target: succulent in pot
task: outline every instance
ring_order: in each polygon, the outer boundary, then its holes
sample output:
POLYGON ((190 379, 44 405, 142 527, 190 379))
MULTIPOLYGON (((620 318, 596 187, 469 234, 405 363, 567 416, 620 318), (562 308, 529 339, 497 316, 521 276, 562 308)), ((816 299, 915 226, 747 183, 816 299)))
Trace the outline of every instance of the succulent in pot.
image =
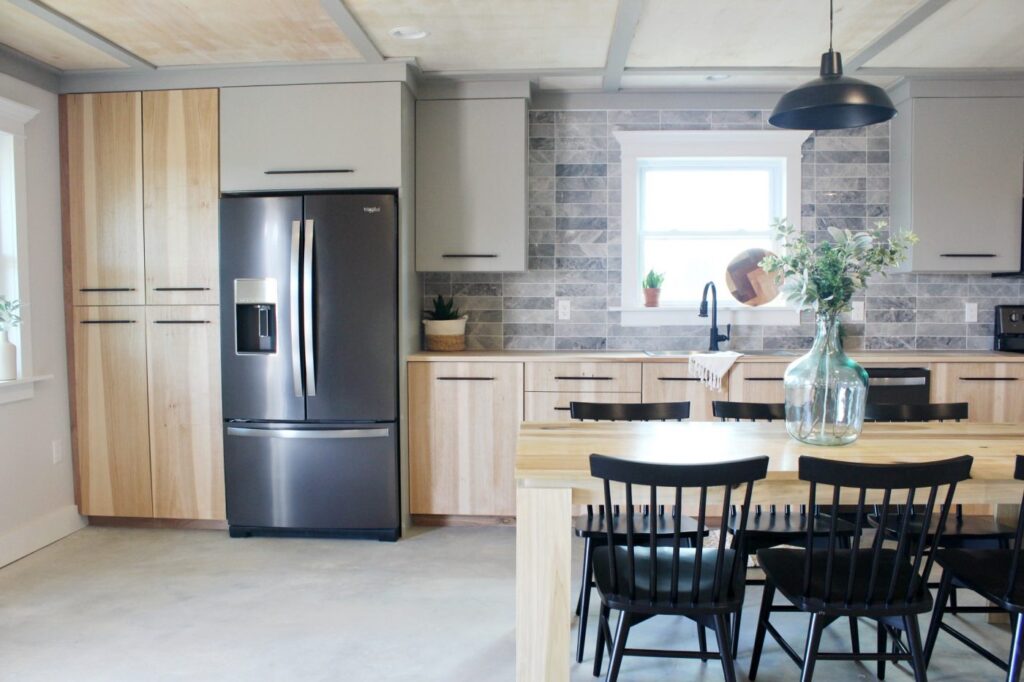
POLYGON ((645 302, 644 303, 645 307, 658 307, 659 303, 661 288, 665 278, 663 273, 659 273, 651 269, 643 279, 642 284, 645 302))
POLYGON ((457 351, 465 349, 465 333, 467 316, 462 314, 459 308, 455 306, 454 297, 446 299, 443 295, 439 294, 432 300, 433 309, 423 310, 426 317, 424 321, 426 341, 426 349, 433 351, 457 351))

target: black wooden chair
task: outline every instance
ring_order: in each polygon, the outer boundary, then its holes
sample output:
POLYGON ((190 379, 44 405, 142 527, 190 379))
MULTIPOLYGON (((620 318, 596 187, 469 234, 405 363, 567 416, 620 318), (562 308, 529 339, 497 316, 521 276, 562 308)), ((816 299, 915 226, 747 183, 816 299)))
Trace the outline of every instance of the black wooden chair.
MULTIPOLYGON (((594 505, 587 505, 587 514, 574 518, 574 533, 584 541, 582 577, 576 611, 579 618, 576 662, 582 662, 585 646, 591 591, 594 585, 592 563, 595 549, 606 542, 609 525, 616 543, 625 544, 625 517, 621 515, 618 504, 609 513, 602 504, 595 512, 594 505)), ((682 421, 689 418, 690 402, 648 403, 604 403, 570 402, 570 414, 573 419, 596 421, 682 421)), ((671 541, 673 533, 670 521, 666 520, 663 506, 655 512, 647 507, 641 513, 634 512, 634 527, 640 530, 640 535, 646 537, 652 528, 660 543, 671 541)), ((689 517, 683 517, 681 522, 683 542, 687 546, 692 546, 698 536, 698 526, 695 520, 689 517)), ((706 649, 705 634, 702 627, 699 631, 702 650, 706 649)))
POLYGON ((594 576, 602 603, 594 668, 595 676, 599 675, 605 646, 609 644, 610 660, 606 681, 616 681, 624 656, 658 656, 680 658, 720 658, 726 681, 736 681, 728 621, 742 609, 745 587, 745 571, 736 551, 726 547, 726 517, 723 513, 717 547, 705 549, 700 541, 692 548, 682 547, 682 489, 691 489, 698 502, 698 526, 703 528, 706 518, 709 488, 723 487, 723 509, 728 507, 735 487, 742 498, 740 517, 747 517, 754 482, 765 478, 769 459, 762 457, 712 464, 675 465, 628 461, 594 454, 590 458, 591 475, 603 480, 605 507, 612 506, 611 483, 624 483, 626 508, 632 508, 635 499, 634 486, 647 489, 649 495, 644 499, 652 510, 658 506, 658 487, 672 489, 672 541, 669 547, 660 547, 653 528, 642 544, 631 514, 626 516, 626 542, 620 546, 609 529, 605 545, 594 555, 594 576), (718 642, 718 652, 628 649, 626 643, 632 627, 657 615, 684 616, 695 621, 700 629, 713 628, 718 642), (609 624, 611 610, 621 611, 614 637, 609 624))
POLYGON ((939 515, 939 528, 946 521, 957 483, 968 478, 973 458, 967 455, 947 460, 918 464, 863 464, 803 456, 799 462, 799 479, 810 482, 809 505, 817 503, 819 486, 832 486, 831 505, 839 506, 842 488, 847 488, 849 497, 857 500, 854 539, 849 549, 839 548, 838 519, 833 515, 826 549, 814 549, 809 528, 804 549, 778 548, 760 550, 757 555, 766 577, 749 676, 755 679, 766 633, 770 633, 780 646, 802 669, 801 681, 810 682, 817 660, 876 660, 879 680, 884 678, 885 661, 910 660, 917 682, 926 681, 925 660, 917 616, 932 609, 932 599, 927 583, 940 533, 929 539, 926 529, 935 512, 939 515), (823 628, 842 617, 871 618, 878 622, 878 653, 818 653, 823 628), (925 522, 915 534, 905 514, 896 547, 885 547, 885 534, 876 532, 870 546, 859 547, 866 527, 868 491, 883 496, 878 508, 884 528, 904 489, 906 508, 925 497, 921 513, 925 522), (811 616, 803 659, 769 622, 776 590, 793 605, 811 616), (891 634, 897 644, 897 651, 886 653, 886 638, 891 634), (895 635, 901 632, 907 633, 906 645, 895 635), (940 488, 946 487, 940 505, 940 488))
MULTIPOLYGON (((738 546, 736 532, 739 527, 734 508, 730 514, 729 532, 733 534, 733 548, 741 550, 744 567, 748 564, 749 556, 761 549, 783 545, 801 546, 805 542, 809 518, 806 507, 801 505, 798 514, 794 513, 790 505, 785 505, 783 513, 778 514, 776 505, 770 505, 768 513, 764 513, 761 505, 755 505, 754 510, 747 520, 745 527, 744 546, 738 546)), ((773 421, 785 419, 785 405, 781 403, 752 403, 721 401, 712 401, 713 416, 724 421, 773 421)), ((810 516, 815 536, 819 545, 829 532, 831 517, 823 513, 819 506, 815 506, 810 516)), ((853 525, 841 520, 837 524, 841 541, 848 544, 853 535, 853 525)), ((740 617, 735 621, 732 641, 734 659, 737 655, 740 632, 740 617)), ((851 618, 850 630, 855 652, 859 650, 859 635, 856 620, 851 618)), ((765 581, 758 579, 747 579, 747 585, 762 585, 765 581)))
MULTIPOLYGON (((937 550, 934 560, 942 567, 943 572, 925 645, 925 662, 930 662, 939 629, 943 630, 1006 672, 1008 682, 1019 682, 1024 665, 1024 593, 1024 579, 1021 553, 1024 548, 1024 499, 1022 499, 1013 548, 975 550, 955 548, 937 550), (1003 661, 956 629, 943 622, 947 602, 952 594, 955 583, 971 589, 996 606, 996 610, 1007 612, 1015 619, 1009 662, 1003 661)), ((1024 456, 1017 455, 1014 476, 1017 480, 1024 480, 1024 456)), ((994 609, 980 606, 979 610, 988 612, 994 609)))
MULTIPOLYGON (((1000 523, 991 515, 964 515, 962 504, 956 504, 952 515, 943 527, 940 548, 1007 549, 1016 529, 1000 523)), ((930 404, 868 404, 865 411, 865 421, 899 423, 939 421, 959 421, 968 419, 969 403, 934 403, 930 404)), ((987 611, 986 607, 960 607, 957 602, 956 589, 961 586, 955 583, 952 587, 950 613, 981 612, 987 611)), ((902 522, 902 509, 886 525, 886 533, 889 539, 895 539, 902 522)), ((918 509, 910 509, 910 526, 916 532, 920 527, 921 521, 918 509)), ((928 533, 929 540, 937 531, 937 522, 933 520, 928 533)), ((877 514, 869 517, 869 522, 877 526, 877 514)))

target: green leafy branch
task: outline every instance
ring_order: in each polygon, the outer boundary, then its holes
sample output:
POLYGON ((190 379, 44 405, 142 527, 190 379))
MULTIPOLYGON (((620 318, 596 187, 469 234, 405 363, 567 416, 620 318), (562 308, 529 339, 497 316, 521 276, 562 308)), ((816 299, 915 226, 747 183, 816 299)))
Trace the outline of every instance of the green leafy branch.
POLYGON ((7 331, 19 326, 22 318, 20 313, 21 303, 16 299, 8 299, 6 296, 0 295, 0 332, 7 331))

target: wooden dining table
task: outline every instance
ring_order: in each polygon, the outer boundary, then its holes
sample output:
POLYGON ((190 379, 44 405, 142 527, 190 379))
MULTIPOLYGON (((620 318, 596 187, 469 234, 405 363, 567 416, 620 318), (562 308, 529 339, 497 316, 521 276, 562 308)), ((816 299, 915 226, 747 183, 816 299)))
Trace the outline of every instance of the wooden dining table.
MULTIPOLYGON (((867 424, 857 442, 843 447, 823 447, 804 444, 789 437, 782 422, 612 422, 524 423, 519 430, 515 472, 517 487, 516 574, 516 669, 519 682, 561 682, 569 678, 573 577, 571 572, 572 506, 604 502, 601 483, 589 474, 589 454, 598 453, 631 460, 670 463, 704 463, 730 461, 763 454, 769 457, 768 477, 754 485, 753 503, 798 504, 808 502, 808 487, 798 479, 798 459, 805 455, 863 463, 909 463, 931 461, 967 454, 974 456, 971 479, 958 485, 955 500, 967 504, 1019 504, 1024 486, 1013 478, 1015 454, 1024 454, 1024 424, 934 423, 894 424, 867 424)), ((822 501, 831 500, 831 489, 820 490, 822 501)))

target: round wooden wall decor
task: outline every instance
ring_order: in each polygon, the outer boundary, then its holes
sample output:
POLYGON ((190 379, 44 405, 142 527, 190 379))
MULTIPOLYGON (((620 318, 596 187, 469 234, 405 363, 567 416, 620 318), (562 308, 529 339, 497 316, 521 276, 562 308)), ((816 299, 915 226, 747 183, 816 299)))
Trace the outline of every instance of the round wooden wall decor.
POLYGON ((774 276, 765 272, 759 265, 760 261, 772 253, 764 249, 755 248, 742 251, 728 265, 726 271, 726 283, 732 295, 737 301, 750 306, 758 306, 766 304, 775 299, 779 292, 774 276))

